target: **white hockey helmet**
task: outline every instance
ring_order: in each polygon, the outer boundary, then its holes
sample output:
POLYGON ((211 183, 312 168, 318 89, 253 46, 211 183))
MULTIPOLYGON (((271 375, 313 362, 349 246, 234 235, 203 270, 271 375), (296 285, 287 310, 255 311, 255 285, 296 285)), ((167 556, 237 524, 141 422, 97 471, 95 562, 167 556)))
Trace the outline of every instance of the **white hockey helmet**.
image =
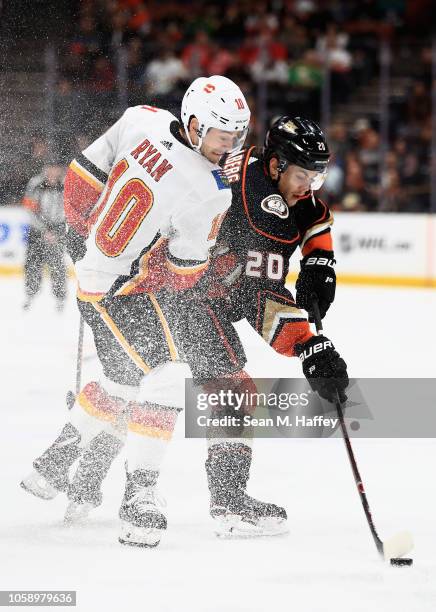
POLYGON ((239 87, 231 80, 223 76, 215 75, 210 77, 200 77, 194 80, 187 90, 183 98, 181 108, 181 117, 187 137, 192 148, 199 152, 203 139, 210 128, 214 128, 226 131, 239 133, 235 138, 234 146, 229 153, 234 153, 241 149, 246 138, 251 114, 244 96, 239 87), (188 129, 190 118, 196 116, 199 123, 198 132, 199 142, 195 146, 191 140, 188 129))

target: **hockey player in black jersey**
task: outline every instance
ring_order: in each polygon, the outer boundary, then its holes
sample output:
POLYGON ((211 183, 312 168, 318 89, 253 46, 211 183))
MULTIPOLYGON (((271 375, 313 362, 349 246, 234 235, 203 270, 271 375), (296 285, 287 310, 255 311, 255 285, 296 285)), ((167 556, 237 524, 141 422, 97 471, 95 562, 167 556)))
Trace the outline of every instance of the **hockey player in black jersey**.
MULTIPOLYGON (((234 322, 245 317, 255 330, 278 352, 284 355, 300 357, 304 373, 312 387, 323 398, 333 402, 337 392, 343 401, 348 383, 346 364, 326 337, 312 335, 306 315, 301 309, 307 311, 311 320, 313 299, 317 300, 323 318, 334 299, 336 280, 333 266, 335 262, 330 229, 333 221, 329 208, 313 193, 320 188, 326 175, 329 156, 328 145, 320 128, 310 120, 285 116, 274 123, 266 137, 263 151, 257 154, 254 147, 227 158, 223 169, 232 187, 232 204, 224 220, 214 252, 215 256, 207 276, 209 297, 213 299, 215 312, 224 312, 234 322), (296 284, 296 300, 285 286, 290 257, 299 246, 302 252, 301 267, 296 284)), ((211 498, 211 514, 218 522, 221 533, 246 533, 262 535, 281 532, 286 514, 282 508, 254 500, 245 493, 251 461, 251 449, 246 439, 233 442, 229 439, 210 439, 206 467, 211 498)))

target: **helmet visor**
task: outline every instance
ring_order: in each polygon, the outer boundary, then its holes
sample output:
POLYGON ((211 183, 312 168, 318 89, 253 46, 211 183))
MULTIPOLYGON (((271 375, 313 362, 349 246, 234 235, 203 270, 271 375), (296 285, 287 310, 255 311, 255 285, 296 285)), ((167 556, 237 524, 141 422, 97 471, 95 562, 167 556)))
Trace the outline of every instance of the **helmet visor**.
POLYGON ((314 191, 319 190, 322 186, 327 176, 327 169, 326 167, 323 171, 319 172, 312 178, 311 183, 311 189, 314 191))
POLYGON ((243 146, 248 133, 248 127, 242 130, 236 131, 228 131, 212 127, 208 129, 206 134, 203 139, 203 143, 217 153, 225 154, 228 153, 234 153, 240 150, 243 146))

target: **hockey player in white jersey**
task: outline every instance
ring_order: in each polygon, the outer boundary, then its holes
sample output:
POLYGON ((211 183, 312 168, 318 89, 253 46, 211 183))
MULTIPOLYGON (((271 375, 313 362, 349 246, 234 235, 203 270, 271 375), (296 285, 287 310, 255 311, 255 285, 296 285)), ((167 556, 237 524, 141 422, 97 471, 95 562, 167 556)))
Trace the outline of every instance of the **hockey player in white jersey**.
MULTIPOLYGON (((120 542, 133 545, 156 546, 167 521, 155 502, 155 487, 163 455, 174 428, 177 415, 183 404, 184 367, 179 362, 195 349, 184 331, 183 314, 177 312, 170 294, 160 302, 154 293, 164 287, 175 292, 193 287, 208 266, 209 248, 214 245, 222 219, 231 202, 231 191, 218 165, 223 154, 240 150, 247 134, 250 112, 241 90, 226 77, 197 78, 188 89, 182 101, 181 116, 183 125, 168 111, 148 106, 129 108, 115 124, 71 163, 65 182, 65 212, 69 228, 68 239, 69 250, 74 260, 78 282, 78 305, 82 316, 91 328, 104 375, 101 381, 89 381, 76 398, 70 419, 55 442, 34 462, 35 471, 22 481, 23 489, 48 500, 65 490, 71 501, 96 505, 96 499, 76 499, 74 481, 69 484, 68 469, 81 453, 86 470, 86 456, 92 457, 92 445, 105 447, 99 473, 109 468, 112 458, 119 452, 124 430, 129 427, 126 449, 126 488, 120 511, 122 522, 120 542)), ((229 356, 224 349, 216 361, 216 375, 229 370, 229 356)), ((204 307, 193 303, 189 315, 203 321, 209 314, 193 310, 204 307)), ((215 329, 212 340, 219 344, 220 329, 215 329)), ((241 365, 235 361, 230 368, 239 371, 241 365)))

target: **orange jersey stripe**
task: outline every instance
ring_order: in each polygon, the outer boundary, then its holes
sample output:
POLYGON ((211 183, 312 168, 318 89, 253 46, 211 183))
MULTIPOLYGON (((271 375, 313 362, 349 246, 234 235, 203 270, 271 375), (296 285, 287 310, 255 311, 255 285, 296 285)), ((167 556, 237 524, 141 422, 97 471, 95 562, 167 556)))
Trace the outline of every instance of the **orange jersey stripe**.
POLYGON ((290 357, 295 356, 295 344, 305 342, 314 335, 311 331, 308 321, 300 321, 296 322, 288 321, 283 327, 272 344, 274 350, 283 355, 290 357))
POLYGON ((333 250, 333 243, 332 239, 331 232, 329 232, 321 235, 315 235, 307 240, 302 250, 303 257, 304 256, 308 255, 312 250, 317 249, 321 249, 331 251, 333 250))

